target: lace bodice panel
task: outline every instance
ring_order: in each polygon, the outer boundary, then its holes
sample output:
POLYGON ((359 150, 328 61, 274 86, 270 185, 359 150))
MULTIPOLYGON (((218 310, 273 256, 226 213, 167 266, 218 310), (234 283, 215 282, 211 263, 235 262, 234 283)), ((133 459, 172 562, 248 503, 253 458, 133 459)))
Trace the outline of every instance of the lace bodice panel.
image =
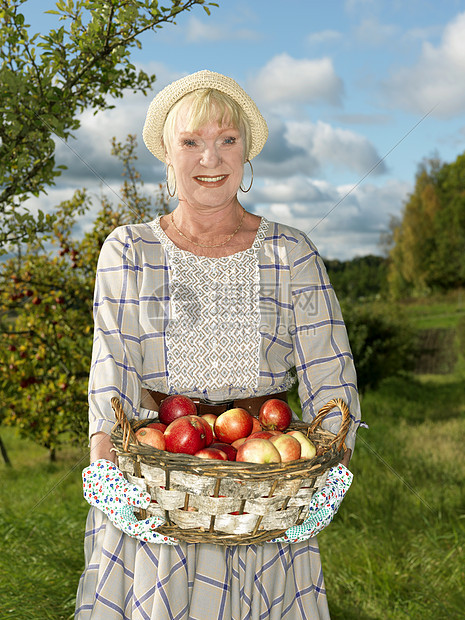
POLYGON ((251 248, 226 257, 214 258, 198 256, 178 248, 163 231, 158 217, 153 223, 156 234, 169 256, 171 313, 165 335, 170 391, 182 389, 183 393, 195 393, 208 391, 209 395, 222 394, 232 389, 257 389, 259 374, 260 348, 260 278, 257 252, 265 236, 268 223, 263 217, 251 248))

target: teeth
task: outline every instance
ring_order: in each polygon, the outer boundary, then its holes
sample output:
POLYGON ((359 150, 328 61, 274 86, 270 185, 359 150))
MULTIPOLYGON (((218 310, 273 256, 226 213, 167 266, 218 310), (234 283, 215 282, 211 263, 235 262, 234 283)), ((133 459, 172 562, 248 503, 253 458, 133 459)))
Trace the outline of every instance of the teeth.
POLYGON ((200 181, 205 182, 209 182, 214 183, 212 182, 217 182, 225 178, 226 175, 221 175, 223 176, 211 177, 195 177, 200 181))

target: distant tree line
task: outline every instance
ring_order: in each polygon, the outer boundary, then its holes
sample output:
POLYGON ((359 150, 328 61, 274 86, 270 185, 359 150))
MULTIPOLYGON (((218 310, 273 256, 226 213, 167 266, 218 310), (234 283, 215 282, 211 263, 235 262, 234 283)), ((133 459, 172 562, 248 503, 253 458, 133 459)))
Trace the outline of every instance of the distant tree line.
POLYGON ((334 259, 325 261, 330 280, 339 298, 352 300, 369 299, 384 297, 386 294, 387 278, 387 261, 384 257, 373 255, 361 256, 350 260, 342 261, 334 259))
POLYGON ((391 230, 388 275, 389 291, 394 298, 401 298, 427 295, 432 292, 443 292, 465 286, 465 154, 461 154, 452 164, 443 164, 436 159, 429 159, 422 163, 417 172, 414 190, 405 203, 401 219, 391 221, 391 230))

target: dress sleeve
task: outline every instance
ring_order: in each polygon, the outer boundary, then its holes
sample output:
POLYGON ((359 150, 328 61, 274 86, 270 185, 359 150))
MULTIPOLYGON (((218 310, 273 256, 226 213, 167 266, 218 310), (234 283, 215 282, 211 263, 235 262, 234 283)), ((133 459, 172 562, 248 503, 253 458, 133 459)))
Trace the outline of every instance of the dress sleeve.
POLYGON ((121 400, 126 415, 130 418, 138 415, 142 369, 142 358, 140 342, 138 275, 139 268, 135 263, 135 255, 130 227, 119 227, 108 236, 102 247, 97 266, 93 308, 94 324, 94 336, 88 394, 89 404, 89 437, 100 430, 109 434, 116 421, 111 406, 111 398, 115 396, 121 400))
MULTIPOLYGON (((304 235, 291 254, 291 293, 295 325, 292 328, 299 395, 304 420, 308 422, 316 415, 321 407, 334 398, 342 398, 350 408, 351 422, 346 441, 347 448, 354 449, 356 431, 360 423, 360 407, 356 382, 356 372, 345 326, 338 301, 331 285, 323 262, 316 249, 308 238, 304 235)), ((322 427, 335 433, 340 429, 341 414, 338 409, 334 409, 326 417, 322 427)))

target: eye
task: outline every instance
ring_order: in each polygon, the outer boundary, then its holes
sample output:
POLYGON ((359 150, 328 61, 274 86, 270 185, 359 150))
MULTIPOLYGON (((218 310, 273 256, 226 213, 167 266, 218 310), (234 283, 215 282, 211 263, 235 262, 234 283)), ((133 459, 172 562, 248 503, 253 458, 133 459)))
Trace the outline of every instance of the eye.
POLYGON ((236 143, 237 139, 235 138, 237 137, 231 136, 224 138, 224 143, 227 144, 231 145, 236 143))
POLYGON ((189 147, 196 146, 196 144, 195 140, 188 138, 183 140, 183 145, 189 147))

